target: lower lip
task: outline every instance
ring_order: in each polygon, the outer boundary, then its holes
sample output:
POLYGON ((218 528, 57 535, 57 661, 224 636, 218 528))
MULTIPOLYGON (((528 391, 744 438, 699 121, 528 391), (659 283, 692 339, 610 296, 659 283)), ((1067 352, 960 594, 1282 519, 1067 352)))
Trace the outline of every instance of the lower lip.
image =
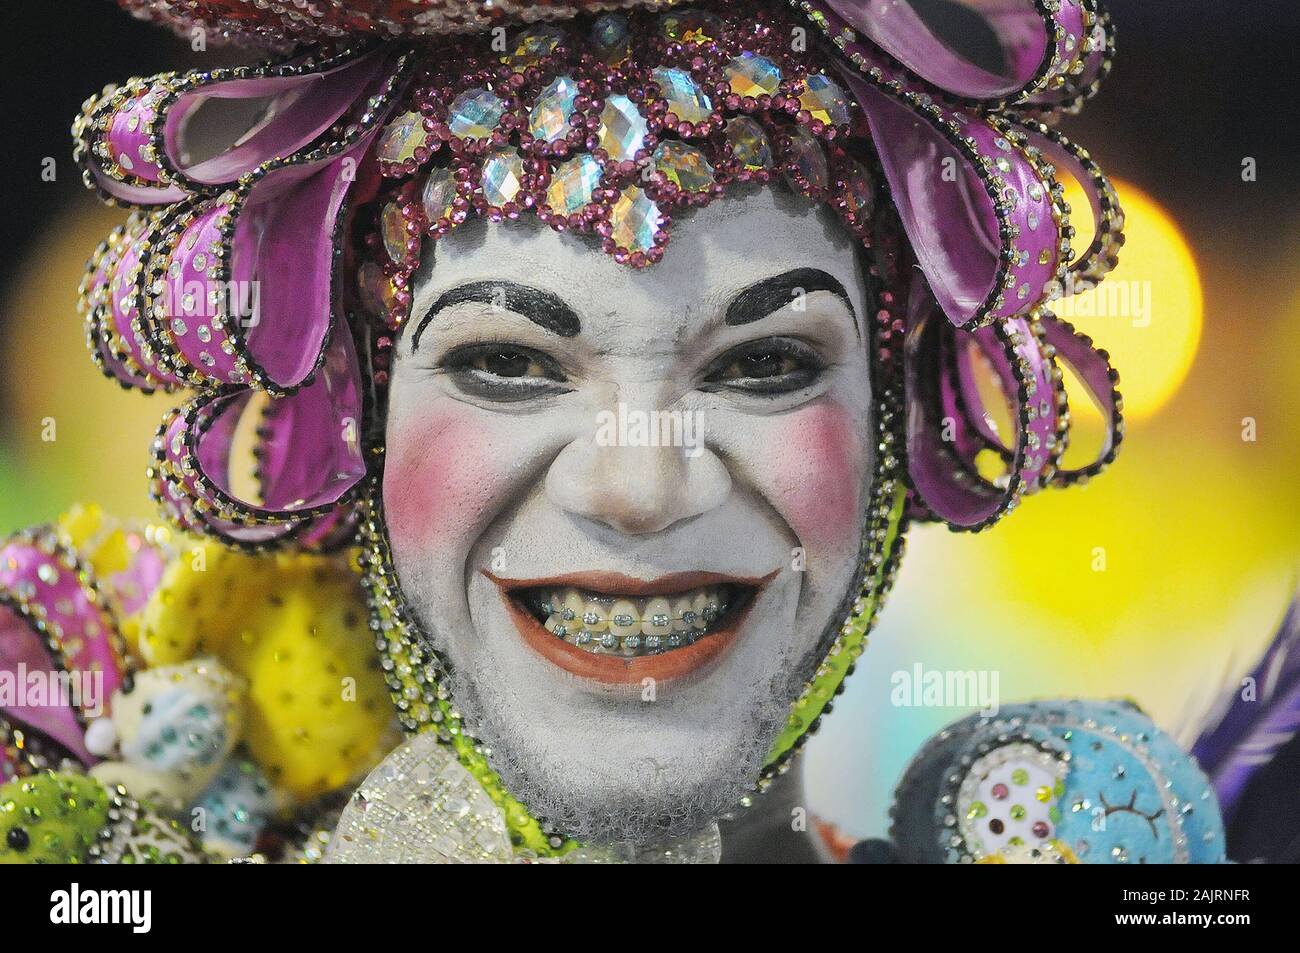
POLYGON ((711 633, 689 646, 670 650, 660 654, 631 658, 587 652, 568 643, 551 633, 529 612, 507 593, 502 590, 502 596, 508 611, 526 643, 545 659, 575 676, 609 686, 636 685, 649 678, 659 685, 696 673, 718 659, 734 641, 758 593, 753 594, 744 607, 733 612, 727 625, 711 633))

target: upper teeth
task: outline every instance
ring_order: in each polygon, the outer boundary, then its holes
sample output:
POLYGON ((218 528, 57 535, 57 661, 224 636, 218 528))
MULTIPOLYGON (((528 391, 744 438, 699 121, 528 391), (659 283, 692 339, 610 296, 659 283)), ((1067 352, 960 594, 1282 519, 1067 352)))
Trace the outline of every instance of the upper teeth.
POLYGON ((542 594, 538 607, 545 617, 544 628, 568 642, 593 651, 604 650, 624 655, 647 654, 692 643, 707 632, 709 627, 727 609, 730 587, 702 587, 669 597, 620 597, 582 591, 571 587, 542 594))

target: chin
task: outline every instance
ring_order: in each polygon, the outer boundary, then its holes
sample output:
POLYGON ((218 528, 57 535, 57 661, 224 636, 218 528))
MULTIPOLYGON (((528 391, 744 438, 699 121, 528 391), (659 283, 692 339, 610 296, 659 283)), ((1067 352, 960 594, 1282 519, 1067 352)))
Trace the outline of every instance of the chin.
POLYGON ((744 693, 735 693, 726 711, 702 702, 705 693, 717 691, 707 678, 654 702, 593 692, 575 684, 572 675, 520 683, 491 678, 489 673, 470 669, 453 676, 451 690, 470 733, 492 751, 492 763, 509 791, 534 815, 586 844, 646 846, 699 831, 732 808, 755 787, 772 739, 782 726, 797 687, 789 684, 777 694, 770 683, 750 686, 744 693), (561 713, 537 693, 562 692, 567 700, 561 713))
POLYGON ((798 626, 800 574, 775 571, 752 577, 696 571, 641 579, 603 571, 509 578, 478 570, 467 579, 469 617, 457 631, 425 627, 452 664, 451 692, 469 733, 491 751, 491 761, 509 791, 537 817, 587 844, 647 844, 699 831, 754 789, 769 749, 814 662, 820 626, 798 626))

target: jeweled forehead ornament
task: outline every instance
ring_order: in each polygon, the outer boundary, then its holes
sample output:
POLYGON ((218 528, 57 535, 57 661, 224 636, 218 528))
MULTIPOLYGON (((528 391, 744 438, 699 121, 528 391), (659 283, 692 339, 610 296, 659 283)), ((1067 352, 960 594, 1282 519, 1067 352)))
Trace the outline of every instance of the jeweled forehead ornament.
POLYGON ((360 539, 370 547, 378 630, 389 654, 411 651, 389 673, 400 715, 409 729, 455 715, 415 638, 405 635, 401 594, 381 556, 382 415, 391 351, 409 307, 411 277, 430 244, 474 215, 503 220, 533 214, 556 229, 594 232, 606 253, 634 268, 671 258, 672 215, 753 185, 793 188, 832 207, 865 247, 864 266, 877 304, 871 330, 879 462, 862 566, 863 594, 777 740, 769 766, 778 769, 818 720, 856 659, 888 583, 908 520, 939 520, 964 531, 988 527, 1034 491, 1091 477, 1112 460, 1121 438, 1120 400, 1106 354, 1047 310, 1051 299, 1089 289, 1115 265, 1124 220, 1112 188, 1088 154, 1049 125, 1093 93, 1110 65, 1109 21, 1094 0, 1005 0, 995 13, 970 5, 1002 47, 1004 69, 993 73, 948 46, 904 0, 818 0, 790 5, 741 0, 653 11, 618 4, 512 5, 391 0, 315 3, 160 0, 126 5, 188 29, 195 25, 293 52, 267 65, 133 79, 88 101, 73 131, 87 183, 109 201, 137 210, 93 255, 82 290, 89 346, 104 372, 127 388, 194 391, 160 426, 149 474, 161 510, 180 527, 245 547, 332 548, 360 539), (1075 470, 1061 467, 1071 422, 1063 382, 1066 365, 1111 423, 1095 461, 1075 470), (214 103, 261 104, 260 119, 224 138, 205 117, 214 103), (1090 202, 1094 235, 1077 244, 1062 182, 1075 179, 1090 202), (252 484, 235 476, 248 441, 258 462, 252 484), (491 31, 488 26, 532 19, 554 21, 491 31))

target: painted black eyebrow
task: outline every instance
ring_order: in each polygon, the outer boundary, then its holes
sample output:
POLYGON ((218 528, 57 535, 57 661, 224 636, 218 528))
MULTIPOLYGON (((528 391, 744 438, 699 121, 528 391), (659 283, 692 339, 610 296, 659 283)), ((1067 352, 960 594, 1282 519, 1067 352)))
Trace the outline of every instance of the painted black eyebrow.
POLYGON ((537 288, 506 281, 478 281, 452 288, 442 294, 424 315, 415 331, 412 341, 412 354, 417 350, 421 334, 430 320, 443 310, 461 303, 474 302, 498 306, 523 316, 543 328, 562 337, 573 337, 580 333, 581 328, 579 319, 572 309, 554 294, 537 288))
POLYGON ((726 312, 725 323, 731 326, 739 326, 757 321, 790 304, 798 294, 811 294, 818 291, 827 291, 841 299, 856 319, 856 310, 845 287, 833 276, 823 270, 812 268, 798 268, 758 282, 741 291, 729 304, 726 312))

